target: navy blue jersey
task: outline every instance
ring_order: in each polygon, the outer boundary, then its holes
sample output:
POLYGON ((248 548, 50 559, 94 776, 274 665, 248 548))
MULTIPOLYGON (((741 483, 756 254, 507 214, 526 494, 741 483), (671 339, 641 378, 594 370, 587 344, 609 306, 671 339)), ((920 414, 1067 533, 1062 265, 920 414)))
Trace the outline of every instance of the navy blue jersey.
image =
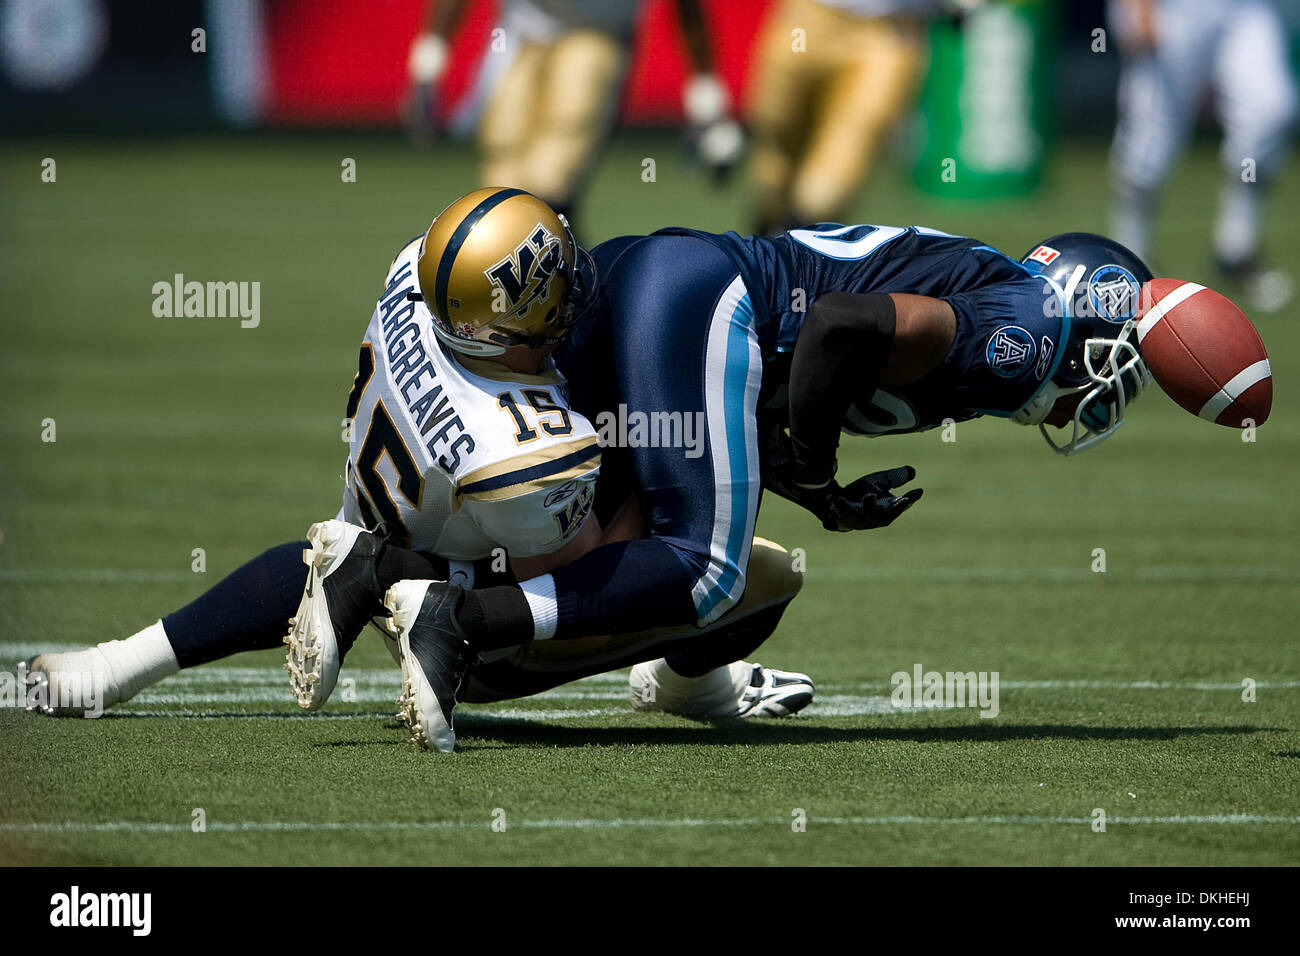
POLYGON ((633 492, 645 513, 648 537, 597 549, 552 573, 558 610, 557 637, 578 637, 686 623, 708 625, 732 608, 744 593, 747 564, 761 495, 770 428, 781 421, 791 358, 808 307, 826 292, 895 292, 935 296, 949 301, 958 319, 954 342, 943 364, 916 384, 885 389, 867 384, 848 410, 842 428, 867 434, 916 431, 984 413, 1009 415, 1025 403, 1054 371, 1063 334, 1061 308, 1042 280, 996 251, 975 241, 917 228, 823 226, 768 239, 675 230, 611 240, 592 249, 601 284, 592 308, 554 355, 569 382, 571 405, 595 425, 603 448, 595 508, 602 522, 633 492))
POLYGON ((846 416, 844 430, 862 435, 917 431, 986 414, 1008 417, 1029 401, 1056 368, 1067 329, 1058 295, 1043 279, 1006 255, 979 241, 920 227, 823 224, 769 238, 671 228, 653 235, 691 235, 711 242, 728 254, 751 294, 765 364, 762 405, 768 412, 781 412, 789 360, 809 305, 826 292, 908 293, 945 299, 958 319, 955 340, 943 364, 922 380, 905 386, 868 386, 846 416))

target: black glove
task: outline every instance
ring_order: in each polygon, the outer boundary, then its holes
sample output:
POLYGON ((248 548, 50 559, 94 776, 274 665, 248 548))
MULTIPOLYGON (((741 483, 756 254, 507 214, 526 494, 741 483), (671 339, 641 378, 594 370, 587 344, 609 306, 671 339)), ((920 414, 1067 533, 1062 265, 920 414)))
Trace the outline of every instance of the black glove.
POLYGON ((923 490, 918 488, 896 496, 892 490, 911 481, 916 477, 915 469, 910 466, 902 466, 861 477, 842 490, 832 481, 835 490, 829 496, 827 514, 821 516, 823 525, 827 530, 842 531, 860 530, 887 526, 922 497, 923 490))
POLYGON ((922 496, 922 489, 914 489, 896 497, 891 490, 914 479, 915 471, 910 465, 862 476, 844 489, 832 480, 818 487, 811 487, 798 481, 803 470, 795 460, 788 436, 781 427, 772 427, 767 434, 764 487, 812 512, 828 531, 849 531, 887 526, 922 496))

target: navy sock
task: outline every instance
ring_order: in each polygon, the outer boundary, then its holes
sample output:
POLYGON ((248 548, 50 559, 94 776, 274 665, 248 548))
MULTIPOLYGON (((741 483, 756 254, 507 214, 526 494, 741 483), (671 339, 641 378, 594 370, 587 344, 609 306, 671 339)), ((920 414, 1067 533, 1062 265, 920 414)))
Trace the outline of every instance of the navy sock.
POLYGON ((557 640, 618 633, 694 623, 696 611, 692 598, 692 588, 706 558, 700 558, 700 568, 689 568, 683 553, 656 537, 604 545, 553 571, 558 613, 557 640))
POLYGON ((295 612, 306 581, 307 567, 303 560, 303 551, 310 545, 304 540, 274 547, 240 567, 183 608, 163 618, 163 625, 181 668, 192 667, 243 651, 275 648, 281 645, 288 630, 288 620, 295 612))

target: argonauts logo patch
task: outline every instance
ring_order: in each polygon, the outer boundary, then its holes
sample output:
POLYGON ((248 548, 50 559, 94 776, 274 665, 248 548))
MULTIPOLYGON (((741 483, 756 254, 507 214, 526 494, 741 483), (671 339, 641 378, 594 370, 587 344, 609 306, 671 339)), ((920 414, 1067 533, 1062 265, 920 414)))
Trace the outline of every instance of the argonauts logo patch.
POLYGON ((1026 330, 1017 326, 1005 326, 995 331, 989 338, 986 348, 986 359, 991 369, 1000 376, 1010 378, 1019 374, 1030 365, 1036 352, 1036 346, 1033 336, 1026 330))
POLYGON ((1132 273, 1118 265, 1110 264, 1096 268, 1089 279, 1087 288, 1088 300, 1094 314, 1109 321, 1122 323, 1135 316, 1139 300, 1140 284, 1132 273))

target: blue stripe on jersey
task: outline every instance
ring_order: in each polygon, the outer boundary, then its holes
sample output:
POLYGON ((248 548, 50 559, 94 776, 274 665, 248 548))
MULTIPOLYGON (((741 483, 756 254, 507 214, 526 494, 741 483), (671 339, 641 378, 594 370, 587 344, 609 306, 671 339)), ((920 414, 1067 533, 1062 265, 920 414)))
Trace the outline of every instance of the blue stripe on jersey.
POLYGON ((447 289, 450 276, 456 257, 472 229, 489 211, 504 201, 518 195, 525 194, 524 189, 508 188, 499 191, 481 201, 462 221, 453 234, 440 260, 436 277, 434 302, 428 303, 431 309, 435 304, 440 310, 440 316, 445 322, 449 322, 450 312, 447 289))
POLYGON ((754 328, 754 309, 747 291, 725 316, 715 313, 714 320, 727 322, 721 404, 724 419, 719 430, 710 422, 710 439, 723 434, 728 473, 724 488, 720 482, 716 492, 727 501, 719 502, 714 519, 713 543, 725 542, 721 564, 712 548, 710 564, 696 584, 697 621, 701 625, 710 623, 733 605, 741 595, 736 593, 751 545, 760 479, 758 467, 757 434, 749 410, 756 400, 761 368, 754 328))

